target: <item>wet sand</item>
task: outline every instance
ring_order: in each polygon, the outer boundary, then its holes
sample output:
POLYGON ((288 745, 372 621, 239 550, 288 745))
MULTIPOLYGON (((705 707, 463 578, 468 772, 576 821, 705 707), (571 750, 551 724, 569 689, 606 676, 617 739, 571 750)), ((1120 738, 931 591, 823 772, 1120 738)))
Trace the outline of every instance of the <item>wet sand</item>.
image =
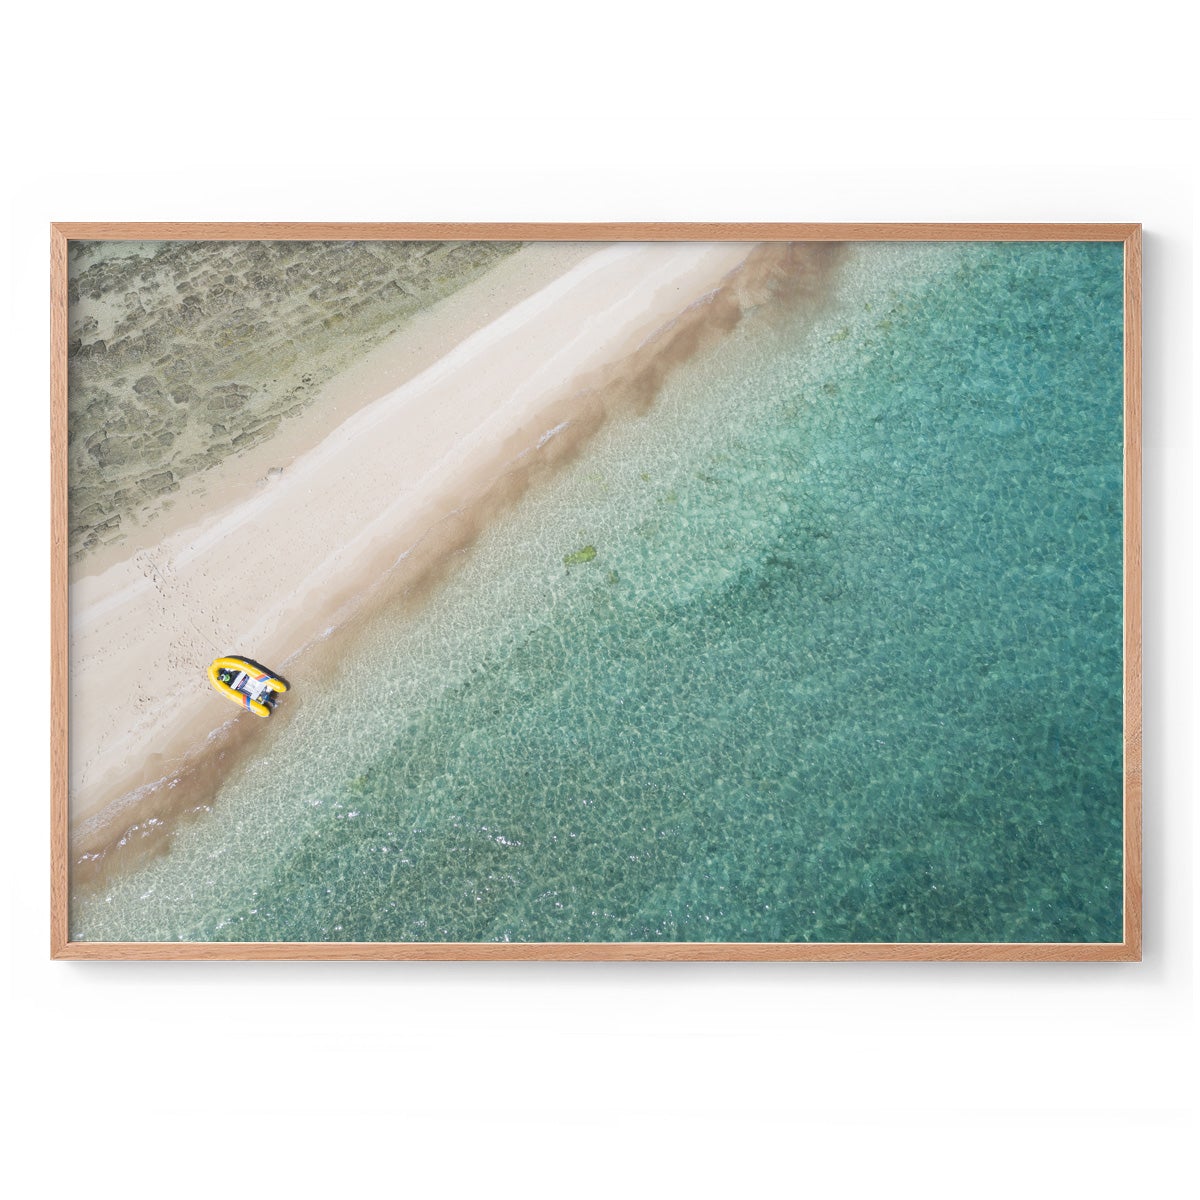
POLYGON ((340 376, 334 392, 342 398, 285 446, 277 435, 263 445, 276 462, 216 485, 211 478, 196 519, 162 536, 148 524, 143 545, 130 537, 127 556, 96 571, 77 563, 71 590, 71 813, 76 845, 98 840, 167 804, 179 780, 218 770, 258 719, 241 715, 208 688, 203 669, 217 653, 240 652, 266 662, 303 687, 307 647, 317 646, 384 587, 415 586, 436 575, 436 564, 471 542, 472 530, 528 483, 529 469, 568 452, 604 417, 606 402, 648 403, 671 359, 690 353, 700 330, 734 324, 754 274, 743 269, 754 247, 730 243, 560 247, 551 282, 531 292, 528 274, 498 279, 507 262, 477 282, 488 288, 460 300, 456 316, 408 330, 340 376), (743 293, 723 307, 722 299, 740 286, 743 293))

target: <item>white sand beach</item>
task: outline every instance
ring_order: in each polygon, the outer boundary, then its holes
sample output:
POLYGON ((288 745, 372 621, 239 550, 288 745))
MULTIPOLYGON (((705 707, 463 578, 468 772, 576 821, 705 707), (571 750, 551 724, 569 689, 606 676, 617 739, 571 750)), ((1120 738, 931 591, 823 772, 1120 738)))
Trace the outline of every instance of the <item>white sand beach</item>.
POLYGON ((124 548, 121 560, 76 569, 70 591, 70 801, 75 834, 119 826, 134 797, 170 787, 178 772, 212 754, 232 727, 260 719, 237 711, 208 686, 205 667, 219 653, 241 653, 273 667, 302 690, 304 652, 336 629, 366 601, 380 580, 462 544, 461 539, 440 546, 438 535, 473 505, 488 504, 497 484, 532 456, 547 455, 587 426, 589 405, 635 361, 643 363, 668 343, 681 315, 711 298, 744 264, 754 248, 743 243, 649 243, 589 246, 558 255, 551 279, 531 291, 528 272, 508 263, 444 308, 429 313, 328 387, 331 399, 249 456, 231 460, 212 473, 201 496, 176 509, 175 522, 155 528, 124 548))

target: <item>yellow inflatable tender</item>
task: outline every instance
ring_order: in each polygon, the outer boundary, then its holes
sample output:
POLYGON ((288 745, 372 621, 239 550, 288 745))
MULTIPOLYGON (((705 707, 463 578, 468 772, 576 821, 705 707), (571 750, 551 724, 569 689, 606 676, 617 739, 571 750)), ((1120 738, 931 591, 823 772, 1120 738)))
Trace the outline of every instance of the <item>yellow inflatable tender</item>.
POLYGON ((263 669, 257 664, 235 656, 226 656, 215 659, 208 669, 208 676, 214 688, 237 705, 262 717, 269 717, 277 695, 287 690, 286 683, 263 669))

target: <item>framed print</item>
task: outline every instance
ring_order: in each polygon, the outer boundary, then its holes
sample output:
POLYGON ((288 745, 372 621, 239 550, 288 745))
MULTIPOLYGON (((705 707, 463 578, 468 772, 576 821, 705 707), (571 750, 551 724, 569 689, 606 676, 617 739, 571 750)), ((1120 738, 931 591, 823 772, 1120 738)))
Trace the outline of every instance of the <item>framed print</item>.
POLYGON ((1139 960, 1141 943, 1140 225, 60 225, 52 227, 52 955, 57 958, 445 958, 765 960, 1139 960))

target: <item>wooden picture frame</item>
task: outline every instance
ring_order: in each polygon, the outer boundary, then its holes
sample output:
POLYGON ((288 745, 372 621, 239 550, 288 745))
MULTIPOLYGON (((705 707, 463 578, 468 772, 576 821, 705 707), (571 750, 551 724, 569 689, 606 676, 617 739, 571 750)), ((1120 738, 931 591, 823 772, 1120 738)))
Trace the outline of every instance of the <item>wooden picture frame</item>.
POLYGON ((1141 961, 1141 926, 1141 226, 1137 224, 634 224, 318 224, 60 223, 51 229, 51 694, 51 957, 55 959, 373 959, 782 961, 1141 961), (416 942, 112 942, 72 940, 69 926, 71 867, 68 758, 70 641, 68 623, 68 252, 72 242, 221 241, 457 241, 842 243, 847 242, 1101 242, 1122 244, 1124 276, 1123 553, 1123 934, 1120 940, 1097 942, 745 942, 718 941, 416 942))

